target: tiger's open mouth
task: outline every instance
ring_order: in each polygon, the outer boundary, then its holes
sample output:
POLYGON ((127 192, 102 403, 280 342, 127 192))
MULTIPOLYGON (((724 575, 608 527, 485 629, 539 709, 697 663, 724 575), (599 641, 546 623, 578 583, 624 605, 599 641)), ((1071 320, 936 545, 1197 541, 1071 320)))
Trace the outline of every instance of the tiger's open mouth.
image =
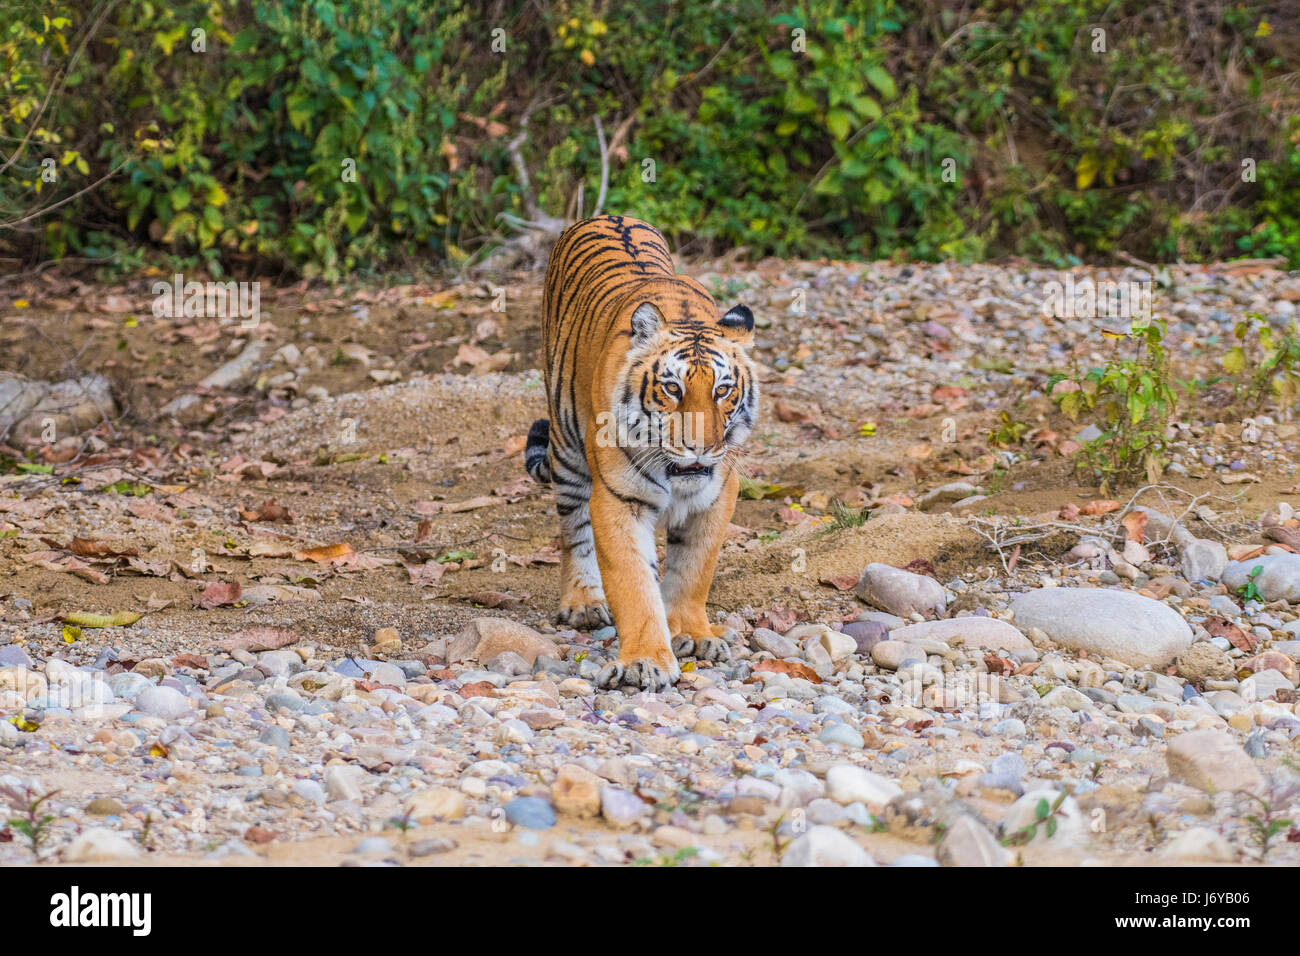
POLYGON ((710 477, 713 473, 713 467, 698 462, 690 465, 681 465, 674 463, 668 464, 667 473, 668 478, 681 477, 696 477, 703 478, 710 477))

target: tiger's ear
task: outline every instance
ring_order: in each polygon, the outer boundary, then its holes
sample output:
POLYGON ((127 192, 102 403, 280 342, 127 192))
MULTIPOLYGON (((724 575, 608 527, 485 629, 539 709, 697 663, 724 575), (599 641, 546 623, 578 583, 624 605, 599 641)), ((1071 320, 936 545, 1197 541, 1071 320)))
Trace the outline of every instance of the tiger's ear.
POLYGON ((746 306, 742 304, 738 304, 721 316, 719 323, 727 336, 746 346, 752 343, 753 338, 754 320, 752 311, 746 306))
POLYGON ((663 323, 663 317, 657 308, 649 302, 644 302, 636 308, 631 319, 632 332, 634 341, 643 342, 652 337, 659 329, 663 323))

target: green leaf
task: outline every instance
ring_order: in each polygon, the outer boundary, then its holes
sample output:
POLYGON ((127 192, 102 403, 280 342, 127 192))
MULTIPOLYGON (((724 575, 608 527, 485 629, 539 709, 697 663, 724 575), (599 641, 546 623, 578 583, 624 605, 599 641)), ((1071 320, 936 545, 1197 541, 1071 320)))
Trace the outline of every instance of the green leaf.
POLYGON ((1100 168, 1099 158, 1095 152, 1089 151, 1080 159, 1076 168, 1076 189, 1081 190, 1086 190, 1094 180, 1100 168))
POLYGON ((1241 346, 1235 346, 1227 351, 1224 356, 1222 362, 1225 369, 1229 374, 1238 374, 1242 372, 1246 365, 1246 358, 1244 350, 1241 346))
POLYGON ((896 95, 896 87, 893 79, 887 71, 881 66, 872 66, 866 70, 866 79, 887 99, 893 99, 896 95))

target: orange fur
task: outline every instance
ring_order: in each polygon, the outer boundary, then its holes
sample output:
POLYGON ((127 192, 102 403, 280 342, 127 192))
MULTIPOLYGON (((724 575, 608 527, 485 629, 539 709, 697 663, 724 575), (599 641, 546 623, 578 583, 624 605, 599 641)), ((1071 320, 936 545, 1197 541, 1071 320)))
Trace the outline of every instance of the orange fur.
POLYGON ((546 277, 544 342, 550 419, 534 424, 526 457, 531 474, 555 482, 564 543, 560 622, 593 628, 603 622, 606 601, 620 637, 620 658, 600 678, 604 685, 626 684, 660 690, 680 675, 674 652, 715 659, 727 656, 723 628, 709 624, 705 605, 720 549, 734 509, 739 480, 732 463, 738 445, 752 429, 757 402, 755 374, 744 349, 752 340, 753 316, 742 306, 722 315, 709 293, 695 280, 675 274, 666 242, 650 225, 623 217, 602 217, 570 226, 555 246, 546 277), (661 583, 655 554, 655 528, 666 528, 669 546, 661 583))

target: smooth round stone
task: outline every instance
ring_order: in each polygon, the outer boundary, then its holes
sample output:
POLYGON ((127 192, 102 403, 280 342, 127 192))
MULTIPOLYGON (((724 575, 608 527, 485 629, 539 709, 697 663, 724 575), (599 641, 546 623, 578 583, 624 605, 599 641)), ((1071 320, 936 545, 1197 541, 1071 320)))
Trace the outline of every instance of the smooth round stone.
POLYGON ((819 735, 819 740, 824 743, 836 743, 848 748, 861 749, 865 746, 865 741, 862 735, 853 728, 843 723, 837 723, 825 726, 819 735))
MULTIPOLYGON (((617 827, 629 827, 648 813, 647 805, 636 795, 619 787, 605 786, 601 788, 601 814, 608 822, 617 827)), ((778 788, 772 786, 773 790, 779 792, 778 788)))
POLYGON ((146 690, 154 686, 153 681, 141 674, 130 672, 124 672, 109 676, 105 682, 118 698, 133 699, 146 690))
POLYGON ((866 867, 875 865, 869 854, 851 838, 833 826, 816 825, 793 840, 781 860, 781 867, 866 867))
POLYGON ((170 687, 154 686, 140 692, 135 699, 135 706, 137 710, 148 715, 167 719, 179 717, 189 712, 192 704, 181 692, 170 687))
POLYGON ((546 800, 536 797, 519 797, 506 804, 504 808, 506 819, 515 826, 536 830, 544 830, 553 827, 556 821, 554 810, 546 800))
POLYGON ((278 725, 270 725, 258 737, 259 742, 268 746, 273 746, 283 750, 289 750, 291 746, 289 731, 278 725))
POLYGON ((1229 563, 1221 575, 1221 582, 1233 593, 1237 593, 1251 579, 1250 575, 1256 567, 1263 569, 1252 579, 1265 603, 1284 599, 1291 603, 1300 602, 1300 555, 1285 553, 1264 555, 1244 561, 1229 563))
POLYGON ((996 618, 977 616, 967 616, 910 625, 894 630, 889 635, 890 641, 917 642, 923 640, 938 641, 948 646, 959 642, 967 649, 1008 650, 1032 650, 1032 644, 1018 628, 996 618))
POLYGON ((281 708, 296 712, 303 710, 306 706, 307 702, 295 692, 289 691, 280 691, 267 696, 267 708, 273 712, 281 708))
POLYGON ((372 835, 361 840, 352 851, 354 854, 367 855, 390 854, 394 849, 387 839, 372 835))
POLYGON ((842 805, 858 803, 869 805, 882 805, 904 792, 895 782, 881 775, 850 764, 837 764, 829 769, 826 775, 826 792, 828 797, 842 805))
POLYGON ((1098 588, 1046 587, 1020 595, 1012 604, 1017 626, 1025 630, 1037 627, 1056 643, 1077 650, 1085 650, 1091 655, 1105 656, 1136 667, 1163 668, 1191 645, 1193 635, 1190 627, 1176 611, 1160 602, 1132 592, 1098 588))
POLYGON ((1006 718, 994 724, 990 729, 990 733, 996 736, 1019 737, 1024 737, 1027 732, 1024 722, 1015 718, 1006 718))

